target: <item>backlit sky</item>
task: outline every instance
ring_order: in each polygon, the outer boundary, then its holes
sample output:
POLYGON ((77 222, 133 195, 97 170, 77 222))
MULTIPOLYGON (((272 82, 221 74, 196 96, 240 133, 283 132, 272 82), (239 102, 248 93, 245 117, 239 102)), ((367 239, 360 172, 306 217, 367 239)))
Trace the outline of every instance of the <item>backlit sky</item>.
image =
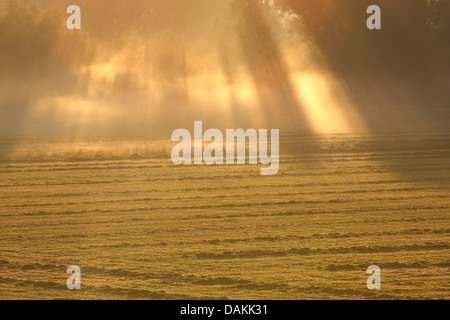
MULTIPOLYGON (((203 120, 206 127, 232 128, 241 127, 294 129, 318 132, 367 130, 370 119, 361 115, 360 107, 352 98, 352 92, 338 76, 330 70, 317 48, 293 27, 301 22, 301 17, 289 11, 282 11, 272 6, 259 5, 257 9, 238 4, 231 0, 150 1, 146 0, 41 0, 33 2, 27 1, 7 7, 2 0, 2 18, 0 22, 0 116, 1 132, 41 133, 77 135, 92 134, 132 134, 169 133, 180 127, 192 127, 194 120, 203 120), (68 30, 65 26, 67 17, 66 8, 72 4, 80 5, 82 12, 82 30, 68 30)), ((421 118, 416 110, 410 110, 407 115, 393 113, 391 119, 396 119, 399 124, 421 118)))

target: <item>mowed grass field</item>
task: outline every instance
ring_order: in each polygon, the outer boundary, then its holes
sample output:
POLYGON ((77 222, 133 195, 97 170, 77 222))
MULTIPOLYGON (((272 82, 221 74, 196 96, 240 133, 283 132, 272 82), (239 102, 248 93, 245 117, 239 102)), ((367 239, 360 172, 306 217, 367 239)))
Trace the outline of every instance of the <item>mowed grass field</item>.
POLYGON ((286 135, 282 134, 280 172, 270 177, 260 175, 260 165, 203 166, 175 166, 168 157, 143 156, 59 158, 55 156, 6 159, 0 165, 0 299, 327 299, 448 299, 450 279, 450 135, 385 135, 381 137, 286 135), (81 268, 82 290, 68 290, 66 268, 74 264, 81 268), (366 268, 374 264, 381 268, 381 290, 368 290, 366 268))

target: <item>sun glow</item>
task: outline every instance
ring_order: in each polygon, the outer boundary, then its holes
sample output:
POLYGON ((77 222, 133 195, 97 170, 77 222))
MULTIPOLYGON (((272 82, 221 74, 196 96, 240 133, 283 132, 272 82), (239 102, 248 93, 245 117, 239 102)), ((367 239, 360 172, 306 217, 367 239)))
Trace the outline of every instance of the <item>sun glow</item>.
POLYGON ((339 83, 331 74, 310 71, 301 73, 294 74, 294 82, 296 86, 298 98, 301 102, 312 128, 316 132, 324 132, 331 131, 350 132, 354 130, 361 130, 364 125, 362 120, 355 111, 346 93, 339 83))
MULTIPOLYGON (((63 52, 79 51, 63 70, 70 79, 63 82, 59 72, 42 82, 44 89, 39 89, 41 96, 31 99, 27 113, 50 119, 57 119, 58 126, 77 127, 80 132, 110 123, 110 131, 115 132, 120 127, 129 126, 130 131, 139 127, 144 132, 149 127, 171 128, 180 126, 174 120, 180 120, 190 123, 194 120, 204 120, 212 126, 222 125, 228 127, 268 127, 318 132, 331 131, 348 131, 365 127, 352 103, 351 95, 323 63, 319 64, 313 56, 316 49, 313 43, 306 42, 300 30, 290 28, 302 18, 291 12, 278 9, 268 0, 259 9, 236 0, 211 6, 215 16, 201 24, 193 20, 191 15, 206 14, 188 11, 184 14, 189 22, 187 26, 162 26, 150 29, 143 23, 120 31, 116 38, 103 38, 97 34, 95 28, 82 29, 72 40, 59 43, 63 52)), ((68 57, 57 57, 68 62, 68 57)))

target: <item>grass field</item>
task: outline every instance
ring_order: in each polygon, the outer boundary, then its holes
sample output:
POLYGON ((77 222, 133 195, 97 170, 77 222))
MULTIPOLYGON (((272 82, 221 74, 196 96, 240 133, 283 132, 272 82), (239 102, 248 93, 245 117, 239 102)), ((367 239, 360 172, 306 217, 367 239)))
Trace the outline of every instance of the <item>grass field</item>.
POLYGON ((281 133, 281 157, 279 174, 268 177, 259 175, 259 166, 174 166, 166 155, 169 149, 162 144, 152 145, 151 141, 124 142, 110 141, 65 144, 61 142, 46 145, 32 141, 21 144, 2 157, 0 168, 0 298, 59 299, 196 299, 215 298, 242 299, 448 299, 450 278, 450 134, 442 133, 363 135, 306 135, 281 133), (82 290, 68 290, 66 268, 77 264, 81 269, 82 290), (368 290, 366 268, 373 263, 381 268, 381 290, 368 290))

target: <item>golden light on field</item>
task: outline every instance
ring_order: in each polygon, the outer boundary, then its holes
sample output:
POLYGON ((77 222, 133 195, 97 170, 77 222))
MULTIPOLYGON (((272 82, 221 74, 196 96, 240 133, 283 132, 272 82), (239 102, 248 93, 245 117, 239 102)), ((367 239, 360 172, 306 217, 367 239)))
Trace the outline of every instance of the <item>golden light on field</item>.
POLYGON ((383 30, 398 30, 392 34, 366 30, 366 1, 299 0, 0 0, 0 299, 262 299, 448 299, 450 180, 449 75, 448 17, 426 0, 383 1, 383 30), (374 264, 382 268, 382 290, 368 290, 366 267, 374 264), (82 268, 82 290, 68 290, 66 269, 73 264, 82 268), (81 6, 81 30, 66 28, 68 5, 81 6), (243 143, 229 145, 229 129, 243 128, 234 137, 243 143), (242 150, 248 161, 234 163, 233 150, 242 150), (185 145, 182 159, 175 146, 185 145), (275 168, 268 177, 261 169, 275 168), (221 148, 227 160, 220 164, 221 148), (247 148, 244 129, 249 135, 247 148))

